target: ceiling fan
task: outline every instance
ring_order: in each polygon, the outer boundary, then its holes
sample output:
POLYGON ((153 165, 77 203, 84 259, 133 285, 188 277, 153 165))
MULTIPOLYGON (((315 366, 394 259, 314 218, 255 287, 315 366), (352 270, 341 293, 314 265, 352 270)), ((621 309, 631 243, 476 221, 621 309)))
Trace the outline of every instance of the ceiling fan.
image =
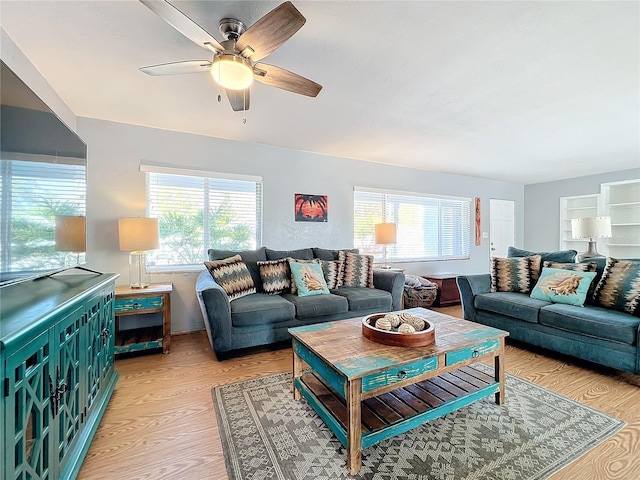
POLYGON ((303 15, 288 1, 277 7, 248 28, 240 21, 232 18, 223 18, 219 23, 219 29, 226 41, 219 42, 212 36, 169 2, 165 0, 139 0, 191 41, 214 54, 212 60, 183 61, 142 67, 140 71, 150 75, 165 75, 210 72, 217 83, 225 90, 233 111, 249 110, 249 87, 253 79, 265 84, 310 97, 316 97, 322 88, 319 84, 308 79, 279 67, 258 62, 279 47, 299 30, 306 21, 303 15))

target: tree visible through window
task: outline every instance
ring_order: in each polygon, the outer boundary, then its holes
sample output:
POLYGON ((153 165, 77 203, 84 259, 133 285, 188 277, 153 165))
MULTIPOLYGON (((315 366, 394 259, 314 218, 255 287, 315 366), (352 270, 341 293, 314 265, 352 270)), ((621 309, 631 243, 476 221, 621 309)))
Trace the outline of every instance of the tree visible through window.
POLYGON ((234 179, 147 172, 147 215, 159 219, 160 248, 149 253, 149 264, 154 267, 198 265, 207 260, 207 249, 212 248, 230 250, 241 250, 254 249, 261 241, 261 225, 262 185, 261 181, 238 180, 234 179))
POLYGON ((383 247, 375 244, 374 225, 378 223, 395 223, 397 227, 397 244, 387 246, 387 261, 403 262, 457 259, 469 258, 470 250, 470 200, 463 198, 429 196, 399 192, 390 192, 356 188, 354 192, 354 246, 364 253, 373 254, 377 261, 382 261, 383 247))

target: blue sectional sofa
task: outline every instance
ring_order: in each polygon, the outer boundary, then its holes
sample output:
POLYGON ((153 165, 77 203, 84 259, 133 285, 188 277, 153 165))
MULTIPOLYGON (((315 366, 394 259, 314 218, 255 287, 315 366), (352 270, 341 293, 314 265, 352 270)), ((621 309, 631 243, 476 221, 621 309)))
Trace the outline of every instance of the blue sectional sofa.
MULTIPOLYGON (((610 367, 640 375, 640 318, 626 313, 589 304, 579 306, 551 303, 531 298, 527 294, 508 292, 491 292, 491 283, 490 274, 461 276, 457 278, 465 319, 509 331, 510 338, 610 367)), ((598 263, 596 282, 602 272, 606 262, 605 258, 589 259, 598 263)))
POLYGON ((291 251, 277 251, 262 247, 257 250, 240 252, 213 250, 209 251, 210 260, 218 260, 239 254, 247 266, 258 292, 231 301, 221 286, 217 284, 207 270, 203 270, 197 279, 196 291, 209 340, 219 360, 240 349, 284 341, 290 338, 287 330, 292 327, 337 320, 401 309, 405 274, 383 270, 373 270, 374 288, 352 287, 340 287, 330 291, 330 295, 320 295, 301 297, 288 293, 277 295, 269 295, 262 293, 260 274, 257 265, 258 261, 275 260, 289 257, 306 260, 316 258, 323 260, 338 260, 338 251, 316 248, 310 248, 291 251))

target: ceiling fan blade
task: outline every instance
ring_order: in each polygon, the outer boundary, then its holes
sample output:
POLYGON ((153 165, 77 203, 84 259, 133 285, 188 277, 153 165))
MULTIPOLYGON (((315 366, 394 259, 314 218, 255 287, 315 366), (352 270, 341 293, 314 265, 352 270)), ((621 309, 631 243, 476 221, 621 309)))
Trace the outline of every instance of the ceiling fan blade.
POLYGON ((153 11, 163 19, 186 37, 203 48, 216 52, 222 52, 224 49, 217 40, 187 16, 166 0, 141 0, 139 1, 153 11))
POLYGON ((311 97, 316 97, 322 89, 321 85, 306 78, 276 66, 261 63, 257 63, 254 68, 254 79, 262 83, 282 89, 295 93, 311 97))
POLYGON ((232 108, 235 111, 240 111, 249 110, 250 102, 250 92, 249 88, 242 90, 234 90, 226 89, 226 93, 232 108))
POLYGON ((211 69, 211 62, 204 60, 198 61, 185 61, 141 67, 139 70, 146 74, 156 76, 194 73, 209 72, 211 69))
POLYGON ((306 21, 305 17, 295 8, 291 2, 287 1, 265 15, 243 33, 239 38, 236 44, 239 51, 245 56, 256 62, 265 57, 274 51, 286 41, 302 27, 306 21), (244 52, 248 46, 251 50, 244 52))

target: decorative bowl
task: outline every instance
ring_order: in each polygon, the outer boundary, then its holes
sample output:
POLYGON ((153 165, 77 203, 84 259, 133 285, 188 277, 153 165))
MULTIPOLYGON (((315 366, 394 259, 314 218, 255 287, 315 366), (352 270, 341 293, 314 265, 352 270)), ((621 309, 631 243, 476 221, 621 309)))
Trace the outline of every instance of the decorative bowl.
POLYGON ((428 346, 435 343, 435 325, 423 317, 421 317, 425 322, 426 326, 424 330, 413 333, 400 333, 392 331, 381 330, 375 327, 376 320, 385 316, 387 313, 379 313, 365 316, 362 320, 362 334, 369 340, 386 345, 393 346, 416 347, 428 346))

